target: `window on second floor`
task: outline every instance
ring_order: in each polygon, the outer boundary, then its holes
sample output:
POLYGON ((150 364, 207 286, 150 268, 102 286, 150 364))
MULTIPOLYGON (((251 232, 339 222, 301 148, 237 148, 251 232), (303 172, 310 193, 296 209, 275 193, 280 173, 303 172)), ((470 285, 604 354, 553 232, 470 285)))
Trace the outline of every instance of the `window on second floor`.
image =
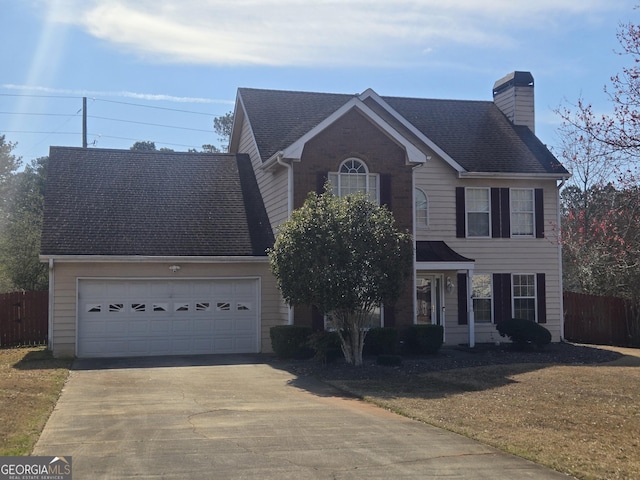
POLYGON ((429 222, 428 213, 428 198, 423 190, 415 188, 415 224, 417 228, 423 228, 427 227, 429 222))
POLYGON ((502 188, 456 187, 456 238, 463 238, 475 237, 484 238, 520 238, 524 237, 535 238, 544 238, 544 192, 542 188, 529 189, 525 188, 502 188))
POLYGON ((511 221, 511 236, 534 236, 534 216, 535 212, 534 203, 534 189, 511 189, 510 194, 511 221))
POLYGON ((349 158, 340 165, 338 172, 329 172, 328 179, 332 185, 333 193, 338 196, 344 196, 360 192, 367 193, 373 202, 379 203, 379 175, 370 173, 365 163, 358 159, 354 158, 349 158))
POLYGON ((467 188, 466 193, 467 231, 467 237, 490 237, 490 198, 489 193, 491 191, 487 188, 467 188))

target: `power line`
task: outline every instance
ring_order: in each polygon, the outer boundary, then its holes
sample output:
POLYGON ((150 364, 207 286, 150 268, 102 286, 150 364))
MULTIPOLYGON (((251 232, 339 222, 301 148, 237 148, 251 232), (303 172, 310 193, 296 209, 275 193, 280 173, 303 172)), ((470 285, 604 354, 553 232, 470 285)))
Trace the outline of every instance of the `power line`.
POLYGON ((0 130, 1 132, 6 133, 10 133, 33 134, 47 134, 45 135, 58 134, 65 135, 67 134, 80 135, 80 132, 70 132, 48 131, 50 132, 44 131, 39 131, 17 130, 0 130))
MULTIPOLYGON (((126 105, 154 109, 178 112, 198 115, 211 116, 218 116, 212 113, 211 113, 181 109, 177 109, 136 103, 111 100, 95 97, 87 97, 94 101, 126 105)), ((33 94, 16 94, 0 93, 0 96, 13 97, 22 97, 45 98, 70 99, 80 99, 84 96, 69 96, 55 95, 33 94)))
MULTIPOLYGON (((58 113, 38 112, 18 111, 20 112, 0 111, 0 115, 21 115, 31 117, 61 117, 61 124, 53 129, 48 126, 43 129, 29 129, 0 130, 3 133, 8 133, 42 135, 42 138, 36 139, 32 142, 25 142, 31 144, 25 151, 30 152, 44 143, 53 135, 77 135, 82 138, 85 133, 68 131, 60 131, 63 127, 75 118, 86 109, 80 108, 77 112, 68 114, 58 113)), ((88 115, 93 119, 171 129, 210 134, 214 133, 214 129, 202 129, 173 125, 162 124, 108 117, 88 115)), ((217 117, 213 114, 197 111, 147 105, 136 103, 93 98, 89 98, 94 101, 158 110, 211 117, 217 117)), ((43 94, 12 94, 0 93, 0 97, 25 97, 80 100, 86 97, 43 94)), ((122 137, 113 135, 95 134, 89 134, 93 140, 87 143, 95 146, 100 138, 133 141, 131 142, 141 141, 141 138, 122 137)), ((190 149, 200 149, 201 145, 191 145, 153 141, 158 145, 190 149)), ((148 138, 155 136, 152 132, 150 135, 144 134, 143 136, 148 138)))
POLYGON ((89 118, 105 120, 126 123, 138 124, 143 125, 151 126, 168 128, 200 132, 211 133, 214 131, 212 130, 196 129, 185 127, 157 124, 137 121, 129 120, 124 120, 113 118, 97 116, 89 115, 89 118))
POLYGON ((128 102, 116 101, 96 98, 92 98, 94 101, 111 103, 127 105, 140 107, 178 112, 208 116, 215 116, 214 114, 210 113, 201 112, 178 109, 148 105, 139 104, 128 102))
POLYGON ((48 95, 26 94, 14 94, 0 93, 0 96, 15 97, 24 97, 45 98, 49 98, 72 99, 78 99, 82 97, 76 96, 70 96, 52 95, 48 95))
MULTIPOLYGON (((87 134, 91 137, 96 137, 92 143, 94 146, 99 138, 105 138, 121 140, 126 140, 135 142, 142 141, 138 138, 125 137, 95 134, 87 134)), ((161 145, 166 145, 178 147, 193 148, 201 148, 201 146, 190 145, 173 143, 159 142, 151 140, 154 144, 161 145)))
POLYGON ((71 114, 49 113, 40 113, 18 112, 10 112, 0 111, 0 114, 15 115, 37 116, 74 116, 78 114, 71 114))

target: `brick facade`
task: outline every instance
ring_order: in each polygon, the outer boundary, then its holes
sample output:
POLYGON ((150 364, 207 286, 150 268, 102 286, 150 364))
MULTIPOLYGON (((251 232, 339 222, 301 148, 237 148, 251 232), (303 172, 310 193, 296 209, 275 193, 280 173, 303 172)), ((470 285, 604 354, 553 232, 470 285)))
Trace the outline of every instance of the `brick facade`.
MULTIPOLYGON (((294 164, 294 208, 301 207, 309 192, 318 190, 320 179, 325 178, 328 172, 337 172, 341 163, 348 158, 357 158, 366 164, 370 172, 380 174, 381 194, 382 202, 387 204, 396 219, 396 225, 401 231, 413 232, 412 203, 412 166, 406 164, 406 152, 374 124, 356 110, 351 110, 307 143, 302 154, 301 162, 294 164)), ((413 324, 413 296, 412 281, 408 278, 406 287, 397 302, 393 314, 385 310, 385 326, 399 326, 413 324)), ((295 324, 312 325, 310 309, 297 308, 295 314, 295 324)))

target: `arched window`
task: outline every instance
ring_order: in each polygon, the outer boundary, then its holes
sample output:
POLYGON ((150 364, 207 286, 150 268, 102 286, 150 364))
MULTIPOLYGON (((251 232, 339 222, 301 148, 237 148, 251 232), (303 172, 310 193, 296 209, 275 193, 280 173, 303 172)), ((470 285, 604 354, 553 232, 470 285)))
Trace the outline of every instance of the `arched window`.
POLYGON ((428 199, 425 193, 421 189, 415 188, 415 223, 417 228, 423 228, 428 226, 428 199))
POLYGON ((340 165, 338 172, 330 172, 328 178, 332 185, 333 193, 338 196, 344 196, 360 192, 368 193, 372 201, 379 202, 379 198, 378 175, 370 173, 365 163, 358 159, 354 158, 349 158, 340 165))

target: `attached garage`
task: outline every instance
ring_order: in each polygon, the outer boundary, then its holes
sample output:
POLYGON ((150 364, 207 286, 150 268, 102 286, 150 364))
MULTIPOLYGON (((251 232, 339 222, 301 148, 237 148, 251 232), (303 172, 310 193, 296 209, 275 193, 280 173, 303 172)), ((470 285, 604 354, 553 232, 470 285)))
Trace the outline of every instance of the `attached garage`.
POLYGON ((258 279, 117 280, 111 279, 79 279, 78 284, 78 299, 77 356, 82 357, 103 357, 235 353, 253 353, 259 351, 259 283, 258 279))
POLYGON ((51 147, 48 165, 40 259, 49 266, 49 345, 55 356, 100 357, 254 353, 271 351, 269 332, 271 327, 287 322, 286 309, 269 268, 267 249, 273 245, 274 237, 248 155, 167 152, 51 147))

